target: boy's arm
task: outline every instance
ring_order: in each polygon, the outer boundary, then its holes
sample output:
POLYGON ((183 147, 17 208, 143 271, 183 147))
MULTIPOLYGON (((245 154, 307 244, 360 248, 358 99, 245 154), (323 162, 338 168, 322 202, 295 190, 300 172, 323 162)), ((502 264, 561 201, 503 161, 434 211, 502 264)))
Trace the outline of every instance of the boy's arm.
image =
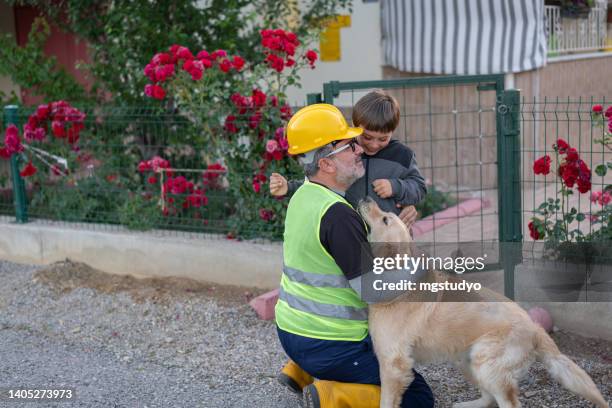
POLYGON ((287 179, 278 173, 273 172, 270 176, 269 184, 270 194, 273 196, 278 198, 291 197, 295 192, 304 182, 303 180, 293 180, 287 181, 287 179))
POLYGON ((304 182, 304 180, 289 180, 288 183, 288 190, 286 195, 284 196, 289 198, 296 192, 298 188, 302 186, 304 182))
POLYGON ((417 166, 416 160, 413 156, 408 167, 402 172, 402 176, 398 178, 394 178, 389 180, 391 184, 393 192, 393 196, 397 204, 400 204, 404 206, 418 204, 423 199, 427 192, 426 183, 417 166))

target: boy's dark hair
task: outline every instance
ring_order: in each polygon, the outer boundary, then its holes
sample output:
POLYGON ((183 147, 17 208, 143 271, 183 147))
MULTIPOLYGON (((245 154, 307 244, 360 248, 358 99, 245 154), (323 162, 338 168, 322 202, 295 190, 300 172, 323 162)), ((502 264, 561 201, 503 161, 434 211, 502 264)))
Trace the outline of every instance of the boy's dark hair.
POLYGON ((392 132, 398 127, 400 116, 400 108, 396 99, 381 90, 375 90, 370 92, 358 100, 353 109, 352 118, 353 126, 359 126, 371 131, 386 133, 392 132))

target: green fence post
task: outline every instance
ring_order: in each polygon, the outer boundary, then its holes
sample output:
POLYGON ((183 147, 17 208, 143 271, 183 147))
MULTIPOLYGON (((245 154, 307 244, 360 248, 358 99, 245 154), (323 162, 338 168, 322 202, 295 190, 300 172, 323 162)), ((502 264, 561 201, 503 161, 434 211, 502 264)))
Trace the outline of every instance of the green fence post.
POLYGON ((520 176, 520 92, 514 89, 502 91, 497 100, 497 133, 498 155, 498 188, 499 210, 499 232, 502 261, 504 272, 504 290, 507 297, 514 299, 514 266, 521 261, 522 239, 521 199, 520 176))
MULTIPOLYGON (((21 223, 25 223, 28 221, 27 208, 27 203, 25 185, 23 178, 19 175, 19 168, 20 156, 14 153, 11 157, 11 172, 13 188, 13 194, 16 214, 16 222, 21 223)), ((5 106, 4 112, 6 121, 5 122, 7 126, 11 124, 18 126, 18 107, 14 105, 5 106)))
POLYGON ((322 102, 322 95, 319 93, 311 93, 307 94, 307 105, 310 105, 320 103, 322 102))
POLYGON ((339 96, 340 91, 339 86, 339 81, 331 81, 327 83, 324 83, 323 88, 323 102, 329 104, 333 104, 333 102, 334 98, 339 96))

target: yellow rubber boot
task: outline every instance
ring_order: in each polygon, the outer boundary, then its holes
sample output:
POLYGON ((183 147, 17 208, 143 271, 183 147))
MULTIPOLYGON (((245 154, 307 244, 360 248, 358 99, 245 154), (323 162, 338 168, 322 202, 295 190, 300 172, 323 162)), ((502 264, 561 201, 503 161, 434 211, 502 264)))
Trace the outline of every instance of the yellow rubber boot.
POLYGON ((367 384, 347 383, 319 380, 305 387, 303 393, 304 408, 377 408, 380 406, 381 386, 367 384))
POLYGON ((291 360, 289 360, 287 364, 283 367, 278 377, 278 381, 283 385, 290 389, 293 393, 301 394, 304 387, 308 385, 313 383, 314 378, 307 373, 299 367, 296 363, 291 360))

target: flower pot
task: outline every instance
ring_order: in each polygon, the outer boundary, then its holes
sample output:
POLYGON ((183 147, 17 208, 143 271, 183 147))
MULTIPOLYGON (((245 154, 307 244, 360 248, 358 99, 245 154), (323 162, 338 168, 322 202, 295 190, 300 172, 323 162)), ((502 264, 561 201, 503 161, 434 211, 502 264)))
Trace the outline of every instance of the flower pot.
POLYGON ((529 260, 517 265, 515 269, 515 298, 517 301, 538 302, 569 302, 586 301, 586 295, 585 286, 587 282, 587 274, 584 265, 573 264, 566 262, 543 260, 529 260))
POLYGON ((515 270, 515 290, 518 300, 540 302, 612 302, 612 261, 609 257, 610 242, 605 242, 560 243, 552 248, 548 247, 541 256, 534 256, 542 253, 531 251, 532 258, 517 266, 515 270))
POLYGON ((602 262, 595 262, 587 272, 587 279, 585 287, 586 293, 586 301, 591 302, 612 302, 612 264, 610 263, 610 259, 603 259, 602 262))

